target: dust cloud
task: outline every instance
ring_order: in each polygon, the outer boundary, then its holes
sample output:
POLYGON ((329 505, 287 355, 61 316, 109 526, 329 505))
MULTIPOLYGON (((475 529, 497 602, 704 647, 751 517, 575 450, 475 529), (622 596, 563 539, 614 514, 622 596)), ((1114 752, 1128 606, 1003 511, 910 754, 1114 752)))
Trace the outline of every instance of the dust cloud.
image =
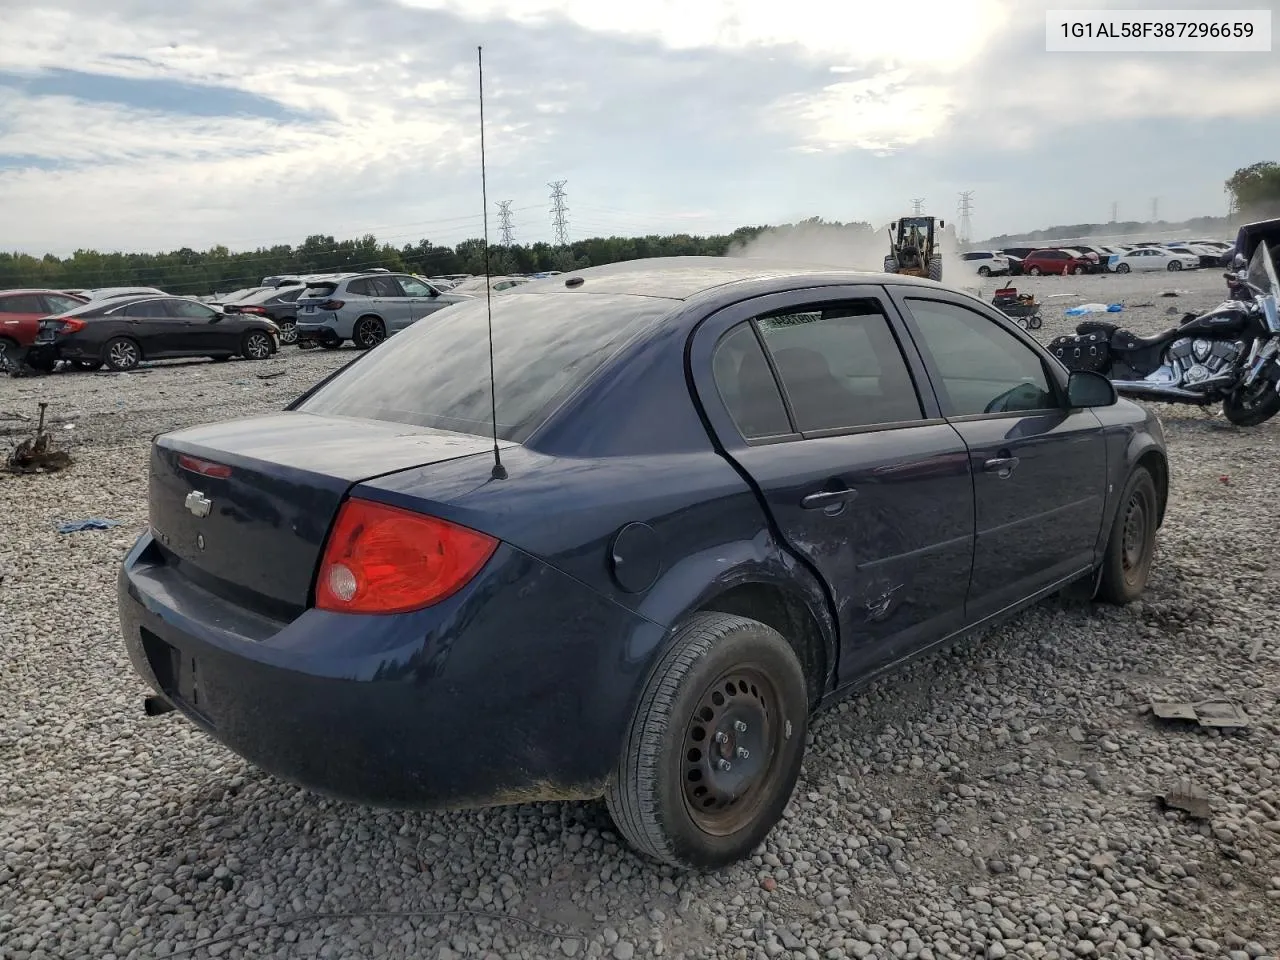
MULTIPOLYGON (((877 229, 866 223, 832 223, 806 221, 768 229, 750 240, 735 242, 724 256, 779 261, 800 264, 831 267, 835 269, 880 273, 889 250, 889 232, 887 224, 877 229)), ((941 232, 940 244, 943 261, 943 282, 951 286, 963 287, 976 284, 977 277, 958 253, 954 231, 949 223, 941 232)))

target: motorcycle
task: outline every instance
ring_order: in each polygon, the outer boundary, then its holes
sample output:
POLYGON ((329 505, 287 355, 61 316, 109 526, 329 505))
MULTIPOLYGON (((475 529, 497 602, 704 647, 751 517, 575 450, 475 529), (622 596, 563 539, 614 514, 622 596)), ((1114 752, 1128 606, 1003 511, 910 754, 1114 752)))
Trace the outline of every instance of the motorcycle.
POLYGON ((1107 322, 1087 321, 1077 325, 1076 334, 1058 337, 1049 344, 1049 350, 1071 370, 1087 370, 1107 375, 1120 395, 1136 399, 1203 406, 1221 402, 1224 416, 1236 426, 1259 426, 1280 412, 1280 312, 1276 306, 1280 291, 1275 264, 1265 242, 1261 242, 1246 267, 1227 279, 1233 297, 1199 317, 1189 314, 1179 326, 1150 337, 1142 337, 1107 322))

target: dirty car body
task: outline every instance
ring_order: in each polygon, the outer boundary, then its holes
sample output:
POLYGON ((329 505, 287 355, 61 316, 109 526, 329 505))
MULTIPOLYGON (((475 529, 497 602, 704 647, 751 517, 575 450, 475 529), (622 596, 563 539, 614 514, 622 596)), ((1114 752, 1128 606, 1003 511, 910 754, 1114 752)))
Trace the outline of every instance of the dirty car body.
POLYGON ((499 454, 506 477, 495 480, 484 301, 455 305, 359 357, 279 413, 181 430, 156 438, 150 460, 150 525, 119 571, 119 613, 135 670, 182 713, 240 755, 282 777, 340 798, 384 806, 451 807, 602 795, 611 781, 647 683, 689 619, 710 611, 766 623, 788 639, 804 672, 804 710, 812 711, 910 656, 1076 582, 1094 581, 1128 475, 1143 463, 1157 476, 1163 511, 1165 456, 1158 420, 1125 400, 1072 408, 1067 370, 991 306, 928 281, 717 258, 675 258, 593 268, 528 284, 492 300, 499 454), (436 600, 397 612, 345 612, 335 594, 354 587, 332 559, 336 541, 352 535, 344 510, 441 523, 473 557, 436 600), (982 366, 988 348, 1003 357, 974 379, 947 357, 982 366), (950 345, 938 340, 955 326, 968 332, 950 345))

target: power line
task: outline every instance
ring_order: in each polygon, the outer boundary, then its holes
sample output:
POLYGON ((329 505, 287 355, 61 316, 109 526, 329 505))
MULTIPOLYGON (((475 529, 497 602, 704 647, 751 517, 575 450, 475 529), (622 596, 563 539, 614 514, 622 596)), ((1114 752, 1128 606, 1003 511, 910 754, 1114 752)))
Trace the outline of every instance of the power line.
POLYGON ((959 239, 961 243, 968 243, 971 235, 971 222, 973 191, 964 191, 959 194, 960 199, 958 207, 960 216, 959 239))
POLYGON ((508 247, 514 242, 513 228, 511 218, 511 205, 513 201, 498 201, 501 237, 501 244, 508 247))
POLYGON ((555 244, 562 247, 568 245, 568 232, 566 216, 568 209, 565 202, 566 198, 563 189, 567 181, 561 180, 548 184, 552 190, 551 198, 552 202, 551 212, 553 216, 552 224, 555 232, 555 244))
POLYGON ((922 215, 923 211, 923 206, 925 198, 912 198, 913 210, 913 215, 918 216, 922 215))

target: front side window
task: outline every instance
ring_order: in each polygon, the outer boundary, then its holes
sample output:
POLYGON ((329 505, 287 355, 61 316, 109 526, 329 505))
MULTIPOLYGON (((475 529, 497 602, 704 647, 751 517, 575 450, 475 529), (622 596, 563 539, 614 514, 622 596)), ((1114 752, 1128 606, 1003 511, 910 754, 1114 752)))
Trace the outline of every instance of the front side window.
POLYGON ((972 310, 946 302, 909 298, 906 302, 922 338, 921 351, 932 358, 933 367, 941 378, 940 391, 945 416, 961 416, 1038 411, 1058 408, 1059 404, 1041 358, 1032 350, 992 320, 972 310))
POLYGON ((756 321, 788 397, 798 430, 805 432, 846 429, 919 420, 924 415, 906 363, 888 321, 877 302, 869 299, 817 305, 767 314, 756 321))
POLYGON ((428 297, 432 296, 433 291, 428 285, 412 277, 404 276, 397 278, 406 295, 412 297, 428 297))

